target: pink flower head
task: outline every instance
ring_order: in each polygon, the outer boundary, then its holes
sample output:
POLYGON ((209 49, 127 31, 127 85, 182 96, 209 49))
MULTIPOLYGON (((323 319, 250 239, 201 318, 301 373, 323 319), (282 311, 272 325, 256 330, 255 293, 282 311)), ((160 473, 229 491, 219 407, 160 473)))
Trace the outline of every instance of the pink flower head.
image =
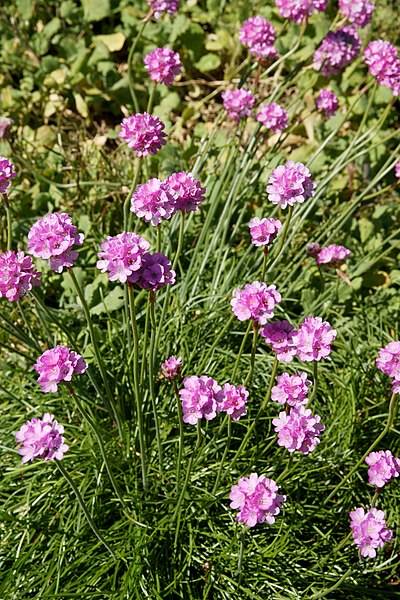
POLYGON ((281 165, 274 169, 268 181, 267 188, 268 198, 273 204, 277 204, 283 209, 288 206, 292 206, 297 203, 302 203, 314 195, 315 185, 312 179, 310 171, 304 164, 288 161, 285 165, 281 165))
POLYGON ((161 372, 164 378, 168 380, 172 380, 177 378, 180 374, 182 367, 183 362, 181 358, 176 356, 172 356, 167 359, 161 364, 161 372))
POLYGON ((179 0, 148 0, 149 7, 153 12, 156 19, 159 19, 164 13, 173 14, 177 12, 179 5, 179 0))
POLYGON ((336 332, 328 322, 324 321, 319 317, 306 317, 293 338, 293 342, 297 349, 297 355, 300 360, 308 362, 311 361, 318 361, 329 356, 331 352, 331 345, 336 337, 336 332))
POLYGON ((308 394, 311 381, 307 378, 307 374, 302 372, 291 375, 288 373, 284 373, 277 377, 277 384, 272 389, 272 395, 271 393, 272 400, 281 404, 287 404, 290 406, 298 406, 302 404, 306 404, 308 400, 308 394))
POLYGON ((169 219, 174 213, 176 209, 175 204, 175 200, 168 185, 156 178, 152 178, 147 182, 138 186, 132 196, 131 201, 131 211, 141 218, 155 226, 156 226, 163 220, 169 219))
POLYGON ((342 71, 358 56, 361 46, 361 40, 355 28, 351 26, 346 26, 334 32, 330 31, 326 36, 319 47, 314 54, 314 69, 321 72, 323 76, 328 77, 339 74, 342 71))
POLYGON ((7 194, 11 184, 11 180, 16 176, 15 168, 12 162, 8 159, 4 157, 0 156, 0 194, 7 194))
POLYGON ((13 120, 9 118, 5 117, 0 117, 0 139, 2 139, 6 137, 7 133, 13 122, 13 120))
POLYGON ((193 177, 192 173, 182 172, 172 173, 165 181, 163 184, 175 201, 175 210, 186 212, 195 212, 203 201, 205 194, 205 188, 203 188, 199 180, 193 177))
POLYGON ((22 464, 37 458, 44 460, 61 460, 70 447, 65 444, 63 435, 64 429, 55 419, 53 415, 45 413, 41 419, 35 418, 25 423, 15 435, 17 443, 21 445, 18 452, 22 457, 22 464))
POLYGON ((142 157, 157 153, 166 142, 166 135, 164 131, 165 126, 159 118, 146 113, 138 113, 123 119, 119 136, 127 142, 128 146, 134 150, 137 157, 142 157))
POLYGON ((277 290, 275 285, 268 286, 263 282, 256 282, 246 285, 242 288, 238 288, 234 290, 231 302, 232 309, 236 317, 241 321, 250 319, 259 325, 264 325, 268 319, 273 317, 275 307, 281 300, 281 295, 277 290))
POLYGON ((183 422, 195 425, 201 419, 212 420, 216 415, 219 409, 219 405, 223 398, 223 392, 221 387, 213 378, 206 376, 190 376, 183 379, 183 388, 178 391, 182 402, 183 418, 183 422))
POLYGON ((344 263, 351 254, 350 250, 343 246, 337 245, 329 245, 329 246, 321 248, 317 254, 316 261, 318 265, 323 265, 337 267, 344 263))
POLYGON ((262 218, 262 219, 255 217, 249 223, 249 227, 252 243, 253 245, 258 247, 263 246, 267 246, 273 242, 282 227, 282 224, 280 220, 272 218, 262 218))
POLYGON ((350 512, 350 522, 354 543, 360 549, 360 556, 374 558, 376 555, 376 549, 383 547, 385 543, 392 539, 393 533, 386 525, 384 512, 375 508, 371 508, 367 512, 361 507, 350 512))
POLYGON ((333 91, 328 88, 323 88, 320 92, 316 99, 316 106, 318 111, 324 113, 325 117, 329 117, 333 116, 336 112, 339 106, 339 102, 337 96, 333 91))
POLYGON ((124 232, 114 236, 109 236, 101 243, 98 255, 99 259, 96 266, 104 273, 108 273, 110 281, 118 281, 122 283, 135 283, 138 279, 144 256, 151 245, 143 238, 135 233, 128 232, 124 232))
POLYGON ((288 115, 286 111, 281 106, 276 103, 269 103, 271 104, 266 104, 260 107, 256 117, 259 122, 269 129, 274 133, 279 133, 283 131, 287 127, 288 123, 288 115))
POLYGON ((275 321, 268 323, 260 330, 260 334, 271 347, 276 356, 279 361, 287 363, 291 362, 296 354, 297 350, 292 338, 296 332, 292 325, 286 320, 281 321, 275 321))
POLYGON ((283 18, 286 18, 297 23, 301 23, 309 17, 316 11, 322 12, 326 10, 328 0, 275 0, 278 10, 283 18))
POLYGON ((289 414, 284 411, 279 413, 279 417, 272 420, 275 430, 278 434, 278 445, 287 448, 289 452, 299 451, 304 454, 308 454, 313 451, 320 441, 319 436, 325 428, 318 415, 312 415, 312 411, 301 405, 290 408, 289 414))
POLYGON ((73 247, 83 243, 84 235, 78 232, 77 226, 73 225, 71 217, 66 213, 51 213, 37 220, 31 228, 28 234, 28 250, 34 257, 45 259, 49 259, 50 268, 57 273, 61 273, 63 269, 72 267, 78 257, 78 253, 73 247))
POLYGON ((73 375, 82 374, 87 370, 88 366, 85 360, 78 354, 65 346, 59 345, 46 351, 38 358, 34 368, 39 375, 38 382, 41 388, 42 392, 57 392, 59 384, 63 381, 70 382, 73 375))
POLYGON ((393 456, 392 452, 388 450, 380 450, 382 451, 371 452, 365 459, 366 464, 369 465, 368 474, 368 480, 371 485, 381 488, 393 478, 398 477, 400 472, 400 459, 393 456))
POLYGON ((240 88, 241 89, 227 90, 222 93, 223 105, 229 116, 229 117, 238 122, 243 118, 250 116, 255 102, 255 97, 250 91, 240 88))
POLYGON ((246 404, 248 399, 249 393, 243 385, 237 386, 227 383, 223 387, 223 398, 219 405, 219 411, 224 412, 231 416, 232 420, 236 421, 240 419, 240 417, 246 414, 246 404))
POLYGON ((240 42, 249 49, 250 53, 260 59, 272 59, 276 57, 277 53, 274 45, 276 37, 276 33, 274 28, 268 20, 261 16, 255 16, 246 20, 242 25, 239 35, 240 42))
POLYGON ((398 179, 400 179, 400 161, 396 163, 395 168, 395 177, 398 179))
POLYGON ((396 380, 400 380, 400 341, 392 341, 383 348, 379 350, 378 356, 376 360, 376 365, 379 370, 391 378, 396 380))
POLYGON ((312 242, 308 244, 307 244, 306 248, 307 254, 311 256, 316 259, 321 249, 320 243, 312 242))
POLYGON ((339 0, 339 7, 340 11, 347 20, 356 26, 363 28, 370 22, 375 8, 374 3, 369 0, 339 0))
POLYGON ((280 511, 281 506, 286 501, 286 496, 278 494, 279 488, 275 481, 253 472, 249 477, 240 478, 238 483, 232 487, 229 497, 231 501, 230 506, 233 509, 240 509, 235 519, 248 527, 253 527, 259 523, 264 523, 273 524, 275 521, 275 517, 280 511))
POLYGON ((176 274, 174 270, 172 270, 170 261, 166 256, 161 253, 146 253, 142 259, 142 264, 140 269, 138 272, 138 279, 137 284, 140 288, 151 290, 154 292, 167 285, 173 285, 175 282, 176 274))
POLYGON ((21 251, 16 252, 10 251, 0 253, 0 298, 3 297, 12 302, 18 301, 34 287, 39 286, 41 274, 35 269, 31 257, 26 255, 21 251))
POLYGON ((370 74, 375 77, 380 84, 390 89, 395 97, 400 95, 400 57, 399 59, 397 48, 388 42, 383 40, 376 40, 369 43, 364 52, 364 59, 369 68, 370 74))
POLYGON ((144 63, 147 71, 153 81, 167 85, 171 85, 176 77, 181 73, 182 65, 179 54, 168 48, 156 48, 145 56, 144 63))

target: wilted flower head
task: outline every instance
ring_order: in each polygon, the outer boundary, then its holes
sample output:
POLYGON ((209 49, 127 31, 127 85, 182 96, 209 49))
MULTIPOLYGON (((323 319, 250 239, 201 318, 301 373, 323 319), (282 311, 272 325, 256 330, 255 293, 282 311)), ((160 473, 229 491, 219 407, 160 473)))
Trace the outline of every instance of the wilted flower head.
POLYGON ((302 404, 306 404, 308 400, 308 393, 311 382, 307 377, 307 374, 302 372, 291 375, 288 373, 283 373, 277 377, 277 384, 272 389, 271 397, 273 401, 283 404, 287 404, 290 406, 298 406, 302 404))
POLYGON ((315 187, 310 171, 304 164, 288 161, 285 165, 281 165, 274 169, 268 181, 267 188, 268 198, 273 204, 277 204, 283 209, 296 203, 301 203, 313 196, 315 187))
POLYGON ((361 556, 373 558, 376 556, 376 549, 383 547, 386 542, 391 540, 393 533, 386 525, 384 512, 373 507, 367 511, 360 507, 350 512, 350 524, 355 545, 359 548, 361 556))
POLYGON ((34 257, 45 259, 49 259, 50 268, 57 273, 61 273, 63 269, 72 267, 78 256, 78 252, 74 250, 74 246, 81 245, 84 239, 84 235, 78 232, 77 226, 73 225, 71 217, 65 213, 51 213, 37 220, 31 228, 28 234, 28 250, 34 257))
POLYGON ((182 65, 179 54, 168 48, 156 48, 145 56, 144 63, 147 71, 153 81, 167 85, 171 85, 176 77, 181 73, 182 65))
POLYGON ((12 124, 13 120, 9 118, 5 117, 0 117, 0 139, 6 137, 8 130, 12 124))
POLYGON ((172 356, 167 359, 161 364, 161 372, 164 378, 168 380, 172 380, 178 377, 179 373, 180 374, 183 362, 181 358, 176 356, 172 356))
POLYGON ((173 14, 177 12, 179 5, 179 0, 148 0, 149 6, 152 10, 156 19, 160 18, 163 13, 173 14))
POLYGON ((197 210, 204 199, 205 194, 205 190, 198 179, 194 178, 191 173, 183 172, 177 172, 169 176, 164 182, 164 186, 175 201, 175 210, 186 212, 193 212, 197 210))
POLYGON ((400 473, 400 459, 393 456, 392 452, 388 450, 380 450, 382 451, 371 452, 365 459, 366 464, 369 465, 368 474, 368 479, 370 484, 375 486, 381 488, 393 478, 398 477, 400 473))
POLYGON ((328 322, 324 321, 319 317, 306 317, 294 336, 293 341, 297 349, 297 355, 299 359, 307 362, 312 361, 318 361, 329 356, 331 352, 331 345, 336 337, 336 332, 328 322))
POLYGON ((279 417, 272 420, 275 430, 278 434, 278 444, 283 447, 287 448, 291 452, 298 451, 304 454, 307 454, 313 451, 320 441, 319 436, 325 428, 318 415, 312 415, 312 411, 301 405, 290 408, 289 414, 284 411, 279 413, 279 417))
POLYGON ((265 339, 266 343, 270 345, 278 360, 287 363, 292 361, 297 351, 293 341, 293 337, 296 332, 292 325, 286 320, 282 320, 280 321, 274 321, 265 325, 260 331, 260 335, 265 339))
POLYGON ((213 378, 206 376, 190 376, 183 379, 183 388, 178 391, 182 402, 183 418, 183 422, 191 424, 196 424, 200 419, 204 418, 208 420, 215 418, 219 408, 219 404, 223 399, 223 392, 221 387, 213 378))
POLYGON ((255 16, 246 20, 242 25, 239 35, 240 42, 249 49, 250 53, 257 57, 259 59, 264 59, 275 58, 277 55, 274 45, 276 34, 274 27, 272 25, 268 20, 261 16, 255 16))
POLYGON ((376 360, 376 365, 379 370, 391 378, 396 380, 400 380, 400 341, 392 341, 383 348, 379 350, 378 356, 376 360))
POLYGON ((272 243, 281 229, 282 228, 282 224, 280 220, 272 218, 262 218, 262 219, 255 217, 249 223, 249 227, 252 243, 254 245, 258 247, 261 246, 266 246, 272 243))
POLYGON ((397 179, 400 179, 400 161, 396 163, 395 168, 395 175, 397 179))
POLYGON ((65 346, 59 345, 46 351, 37 359, 34 368, 39 375, 38 382, 41 388, 42 392, 57 392, 58 384, 64 381, 70 382, 73 375, 84 373, 88 367, 86 361, 78 354, 65 346))
POLYGON ((281 106, 276 103, 264 104, 266 105, 261 106, 257 114, 257 120, 270 130, 275 133, 279 133, 283 131, 287 127, 288 123, 288 115, 286 111, 281 106))
POLYGON ((333 244, 326 247, 321 248, 318 253, 316 257, 316 261, 318 265, 325 265, 330 266, 337 267, 344 263, 351 254, 350 250, 343 246, 333 244))
POLYGON ((326 117, 330 117, 335 114, 339 106, 338 98, 334 92, 328 88, 323 88, 320 92, 316 99, 316 106, 319 112, 323 112, 326 117))
POLYGON ((131 211, 141 218, 155 226, 163 220, 169 219, 175 213, 175 200, 168 185, 157 178, 152 178, 147 182, 138 186, 132 196, 131 201, 131 211))
POLYGON ((321 12, 325 11, 329 0, 275 0, 278 9, 282 17, 298 23, 300 23, 305 20, 317 11, 321 12))
POLYGON ((307 254, 311 256, 316 259, 321 249, 321 248, 320 244, 315 242, 310 242, 312 243, 308 243, 306 247, 307 254))
POLYGON ((255 103, 255 97, 250 91, 240 88, 241 89, 227 90, 222 93, 223 105, 229 116, 229 117, 238 122, 242 118, 249 116, 255 103))
POLYGON ((231 302, 232 309, 237 318, 242 321, 251 319, 259 325, 264 325, 268 319, 273 317, 275 307, 281 300, 281 295, 277 290, 275 285, 268 286, 263 282, 256 282, 246 285, 242 288, 238 288, 234 290, 231 302))
POLYGON ((37 458, 44 460, 61 460, 69 448, 65 443, 63 435, 64 429, 55 419, 53 415, 45 413, 41 419, 35 418, 25 423, 15 435, 17 441, 21 446, 18 452, 22 457, 22 464, 37 458))
POLYGON ((149 249, 150 245, 143 237, 131 232, 124 232, 114 236, 109 236, 101 243, 98 255, 99 259, 96 266, 104 273, 108 274, 110 281, 118 281, 122 283, 135 283, 139 277, 139 271, 142 266, 143 258, 149 249))
POLYGON ((356 58, 359 53, 361 46, 361 41, 357 32, 353 26, 346 26, 334 32, 330 31, 326 36, 319 47, 314 54, 314 69, 321 72, 326 77, 338 74, 356 58))
POLYGON ((356 26, 362 28, 366 26, 370 21, 375 8, 374 3, 369 0, 339 0, 339 7, 340 11, 347 19, 349 21, 356 26))
POLYGON ((400 95, 400 57, 399 59, 397 48, 388 42, 383 40, 377 40, 369 43, 364 52, 364 59, 369 68, 369 71, 376 79, 380 84, 390 89, 395 97, 400 95))
POLYGON ((172 270, 170 261, 166 256, 161 253, 146 253, 142 258, 142 264, 138 274, 138 278, 137 285, 142 288, 150 290, 154 292, 167 285, 171 285, 175 283, 176 274, 174 270, 172 270))
POLYGON ((286 499, 286 496, 278 494, 279 488, 275 481, 253 472, 249 477, 240 478, 238 483, 232 487, 229 498, 231 499, 230 507, 239 511, 236 517, 237 521, 249 527, 253 527, 259 523, 266 523, 271 524, 275 522, 275 517, 280 511, 282 505, 286 499))
POLYGON ((165 126, 159 118, 146 113, 138 113, 123 119, 119 136, 126 141, 129 147, 133 149, 137 157, 143 157, 152 154, 156 154, 166 142, 166 135, 164 131, 165 126))
POLYGON ((237 386, 227 383, 223 387, 223 397, 218 407, 219 411, 228 413, 227 414, 235 421, 240 419, 240 417, 246 414, 246 404, 248 399, 249 393, 243 385, 237 386))
POLYGON ((35 268, 30 257, 26 255, 21 251, 16 252, 9 251, 0 254, 0 298, 3 297, 12 302, 17 301, 33 288, 40 285, 40 279, 41 275, 35 268))
POLYGON ((4 157, 0 156, 0 194, 7 194, 12 180, 16 175, 15 169, 13 163, 8 159, 4 157))

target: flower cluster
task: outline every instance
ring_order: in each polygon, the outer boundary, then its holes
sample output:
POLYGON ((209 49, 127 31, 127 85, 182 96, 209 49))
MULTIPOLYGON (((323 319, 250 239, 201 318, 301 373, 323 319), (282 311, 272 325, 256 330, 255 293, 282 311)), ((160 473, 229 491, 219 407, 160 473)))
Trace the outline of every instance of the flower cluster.
POLYGON ((242 118, 250 116, 253 107, 255 103, 255 96, 249 91, 242 88, 238 89, 228 90, 222 93, 223 105, 229 116, 231 118, 237 122, 239 122, 242 118))
POLYGON ((293 337, 296 332, 293 326, 286 320, 276 321, 267 324, 260 330, 260 334, 264 339, 266 343, 270 345, 278 360, 284 362, 291 362, 296 354, 296 347, 293 340, 293 337))
POLYGON ((322 73, 326 77, 339 74, 347 66, 358 56, 361 46, 361 41, 359 36, 355 29, 351 26, 346 26, 334 32, 329 32, 322 42, 320 46, 314 53, 314 68, 322 73))
POLYGON ((7 194, 10 186, 11 185, 11 181, 16 175, 15 169, 13 163, 8 159, 4 157, 0 156, 0 194, 7 194))
POLYGON ((148 0, 149 7, 153 12, 156 19, 159 19, 164 13, 173 14, 177 12, 179 5, 179 0, 148 0))
POLYGON ((133 149, 137 157, 142 157, 156 154, 166 142, 166 135, 164 131, 165 126, 160 119, 145 112, 146 113, 137 113, 123 119, 119 136, 126 141, 129 147, 133 149))
POLYGON ((73 248, 83 243, 84 238, 83 234, 79 233, 77 227, 73 225, 71 217, 66 213, 53 213, 45 216, 36 221, 28 233, 28 250, 33 256, 47 260, 49 259, 50 268, 57 273, 61 273, 63 269, 72 267, 78 256, 78 252, 73 248))
POLYGON ((305 21, 309 17, 316 11, 322 12, 326 10, 328 0, 275 0, 278 9, 282 17, 298 23, 305 21))
POLYGON ((398 477, 400 473, 400 459, 393 456, 392 452, 388 450, 382 450, 380 451, 372 452, 366 457, 365 462, 369 466, 368 473, 368 480, 371 485, 381 488, 393 478, 398 477))
POLYGON ((34 368, 39 375, 38 382, 41 388, 42 392, 57 392, 58 386, 62 381, 70 382, 73 375, 82 374, 87 370, 88 366, 85 360, 78 354, 65 346, 59 345, 46 351, 37 359, 34 368))
POLYGON ((172 267, 170 260, 163 253, 147 253, 143 256, 141 268, 138 272, 138 279, 137 284, 140 288, 150 290, 154 292, 167 285, 174 285, 176 278, 176 274, 172 267))
POLYGON ((163 377, 168 380, 172 380, 177 378, 180 374, 182 367, 183 362, 181 358, 175 356, 171 356, 161 364, 161 372, 163 377))
POLYGON ((275 430, 278 434, 278 444, 283 447, 287 448, 291 452, 298 451, 304 454, 307 454, 314 450, 320 441, 319 436, 325 428, 318 415, 312 415, 311 410, 306 408, 302 405, 298 405, 291 408, 288 414, 284 411, 279 413, 279 417, 272 420, 275 430))
POLYGON ((205 190, 198 179, 194 178, 191 173, 183 172, 176 172, 169 176, 165 181, 165 186, 169 194, 174 198, 175 204, 174 211, 195 212, 203 201, 205 196, 205 190))
POLYGON ((237 521, 248 527, 253 527, 258 524, 266 522, 270 524, 274 523, 276 515, 279 514, 282 504, 286 501, 286 496, 279 494, 279 488, 275 481, 253 472, 249 477, 240 478, 238 483, 232 487, 229 497, 231 501, 230 507, 233 509, 239 509, 237 516, 237 521))
POLYGON ((388 42, 383 40, 377 40, 369 43, 364 52, 364 59, 369 68, 370 74, 375 77, 379 84, 390 89, 394 96, 400 96, 400 57, 399 59, 397 48, 388 42))
POLYGON ((355 26, 363 28, 370 22, 375 8, 374 3, 369 0, 339 0, 339 9, 343 16, 355 26))
POLYGON ((276 103, 271 103, 261 106, 256 117, 258 121, 273 132, 278 133, 282 132, 287 127, 288 123, 288 115, 286 111, 281 106, 276 103))
POLYGON ((242 288, 238 288, 234 290, 231 302, 232 309, 237 318, 241 321, 252 319, 257 325, 264 325, 268 319, 273 317, 275 307, 281 300, 281 296, 274 285, 268 286, 263 282, 258 281, 246 285, 242 288))
POLYGON ((319 265, 323 265, 337 267, 344 263, 351 254, 350 250, 343 246, 334 244, 326 247, 320 248, 316 256, 316 263, 319 265))
POLYGON ((378 356, 376 360, 376 365, 378 369, 392 379, 393 393, 400 393, 400 341, 392 341, 383 348, 379 350, 378 356))
POLYGON ((103 272, 108 274, 110 281, 118 281, 122 283, 135 283, 139 278, 139 270, 141 269, 144 255, 148 252, 150 245, 145 239, 134 233, 128 232, 124 232, 114 236, 109 236, 101 243, 98 255, 97 268, 103 272))
POLYGON ((367 557, 374 558, 376 555, 376 549, 383 547, 384 543, 391 540, 393 533, 386 525, 384 512, 375 508, 371 508, 367 512, 361 507, 350 512, 350 523, 354 542, 359 549, 362 557, 367 557))
POLYGON ((336 112, 339 106, 339 102, 337 97, 333 91, 328 88, 322 88, 316 99, 316 104, 317 110, 323 113, 327 118, 333 116, 336 112))
POLYGON ((162 83, 166 85, 171 85, 176 77, 181 73, 182 65, 179 54, 168 48, 156 48, 145 56, 144 61, 145 66, 152 80, 158 83, 162 83))
POLYGON ((195 424, 201 419, 212 420, 219 412, 225 412, 234 420, 238 420, 242 416, 246 414, 246 405, 249 394, 244 386, 237 386, 227 383, 222 387, 212 378, 207 376, 190 376, 183 379, 183 387, 178 391, 182 402, 183 422, 191 424, 195 424))
POLYGON ((336 331, 332 328, 328 322, 324 321, 319 317, 307 317, 300 326, 293 337, 293 342, 296 347, 296 353, 299 359, 306 362, 313 361, 318 361, 329 356, 331 352, 331 345, 336 337, 336 331))
POLYGON ((285 165, 278 166, 272 173, 268 181, 267 188, 268 198, 273 204, 277 204, 283 209, 296 203, 301 203, 313 196, 315 188, 309 169, 301 163, 297 163, 289 160, 285 165))
POLYGON ((0 254, 0 298, 3 297, 12 302, 18 301, 34 287, 39 286, 41 275, 35 268, 30 257, 25 255, 22 251, 14 252, 10 250, 0 254))
POLYGON ((65 443, 63 435, 64 429, 55 419, 53 415, 45 413, 41 419, 34 418, 26 422, 15 435, 17 443, 21 445, 19 453, 22 457, 22 464, 37 458, 44 460, 61 460, 69 448, 65 443))
POLYGON ((274 28, 268 20, 261 16, 255 16, 246 20, 242 25, 239 36, 240 42, 249 49, 250 53, 260 60, 263 59, 272 59, 276 57, 277 53, 274 45, 276 37, 276 33, 274 28))
POLYGON ((223 387, 223 398, 219 405, 219 411, 225 412, 235 421, 240 419, 240 417, 246 414, 246 406, 249 394, 246 388, 243 385, 237 386, 227 383, 223 387))
POLYGON ((277 384, 272 389, 271 397, 273 401, 283 404, 287 404, 290 406, 298 406, 307 403, 309 389, 311 382, 307 377, 307 373, 296 373, 292 375, 284 373, 277 377, 277 384))
POLYGON ((272 218, 262 218, 262 219, 255 217, 249 223, 249 228, 252 244, 258 247, 263 246, 267 246, 272 243, 278 234, 282 227, 282 224, 280 220, 272 218))

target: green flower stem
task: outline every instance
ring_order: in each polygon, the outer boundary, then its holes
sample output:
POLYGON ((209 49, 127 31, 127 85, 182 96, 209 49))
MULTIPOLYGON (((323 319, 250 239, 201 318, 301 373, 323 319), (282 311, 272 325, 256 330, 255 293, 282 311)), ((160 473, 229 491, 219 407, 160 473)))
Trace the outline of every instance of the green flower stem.
POLYGON ((313 596, 309 596, 309 600, 315 600, 326 597, 327 596, 340 587, 340 586, 343 582, 351 573, 353 569, 351 566, 338 580, 334 585, 329 588, 317 593, 312 595, 313 596))
POLYGON ((151 86, 146 112, 150 114, 151 114, 153 107, 156 89, 156 84, 154 81, 151 86))
POLYGON ((318 387, 318 361, 314 361, 313 366, 313 380, 314 378, 313 384, 313 388, 309 398, 309 403, 310 405, 315 398, 318 387))
POLYGON ((178 239, 178 243, 176 252, 173 263, 172 268, 174 270, 176 269, 181 252, 182 252, 184 236, 185 222, 185 212, 181 210, 180 217, 179 228, 178 239))
POLYGON ((230 447, 232 432, 232 418, 228 415, 226 416, 227 422, 227 436, 224 450, 219 467, 216 479, 213 487, 212 494, 215 495, 217 491, 220 482, 223 469, 228 452, 230 447))
POLYGON ((156 228, 156 233, 157 237, 156 242, 156 251, 159 252, 161 251, 162 243, 162 238, 161 225, 158 225, 156 228))
POLYGON ((7 226, 7 250, 11 250, 12 244, 12 220, 10 208, 8 204, 8 200, 3 196, 4 203, 6 216, 7 226))
POLYGON ((244 349, 248 336, 252 327, 252 321, 249 321, 249 323, 246 331, 243 337, 241 345, 239 351, 238 355, 237 355, 232 375, 232 382, 236 381, 235 380, 236 375, 244 349))
POLYGON ((143 33, 145 28, 151 17, 154 11, 150 11, 143 21, 133 42, 129 52, 128 59, 128 83, 130 92, 136 113, 140 111, 140 109, 136 94, 134 88, 133 81, 134 83, 134 75, 132 62, 134 53, 136 49, 138 43, 143 33))
POLYGON ((281 255, 282 251, 284 250, 284 246, 287 238, 289 227, 292 218, 293 212, 293 206, 290 206, 288 212, 287 218, 286 218, 283 230, 281 235, 279 236, 274 258, 273 262, 272 267, 276 264, 281 255))
POLYGON ((268 247, 264 247, 263 252, 263 258, 261 276, 261 281, 264 282, 265 280, 267 268, 268 256, 268 247))
MULTIPOLYGON (((147 353, 148 338, 150 321, 150 302, 148 302, 146 311, 145 324, 143 339, 143 343, 142 356, 145 357, 147 353)), ((141 365, 140 374, 140 388, 143 389, 143 385, 146 371, 146 362, 147 361, 143 360, 141 365)))
POLYGON ((240 584, 240 582, 242 578, 242 569, 244 553, 245 539, 245 531, 241 531, 239 538, 239 543, 240 541, 239 548, 238 558, 237 573, 238 580, 240 584))
POLYGON ((150 344, 148 362, 148 372, 150 396, 154 419, 159 462, 160 473, 163 474, 163 454, 159 421, 156 403, 154 386, 155 382, 155 367, 154 356, 155 352, 154 348, 157 329, 155 314, 155 296, 153 292, 150 292, 148 300, 151 328, 150 344))
POLYGON ((129 220, 130 222, 130 204, 133 192, 137 186, 139 179, 141 168, 141 163, 140 158, 136 158, 134 162, 135 162, 134 167, 134 176, 132 184, 130 189, 127 195, 123 205, 123 227, 124 231, 128 231, 130 225, 129 220))
POLYGON ((246 386, 251 385, 252 380, 254 371, 255 359, 256 351, 257 347, 258 333, 258 329, 256 324, 253 320, 252 325, 253 323, 253 340, 251 352, 250 370, 245 380, 244 385, 246 386))
POLYGON ((183 417, 182 406, 176 381, 173 381, 173 385, 174 391, 177 401, 177 408, 179 428, 178 453, 177 459, 176 474, 176 495, 178 498, 180 483, 180 476, 182 461, 184 442, 184 430, 183 417))

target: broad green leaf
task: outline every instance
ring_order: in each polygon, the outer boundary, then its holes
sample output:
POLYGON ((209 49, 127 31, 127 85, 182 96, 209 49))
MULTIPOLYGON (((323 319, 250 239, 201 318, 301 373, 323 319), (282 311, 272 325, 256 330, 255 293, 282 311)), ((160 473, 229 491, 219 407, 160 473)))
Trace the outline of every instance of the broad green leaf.
POLYGON ((101 42, 107 47, 110 52, 120 51, 124 44, 126 39, 125 35, 121 32, 116 32, 116 33, 105 35, 99 35, 94 37, 94 43, 101 42))
POLYGON ((208 72, 216 69, 221 65, 221 61, 218 55, 211 53, 206 53, 195 65, 198 70, 202 72, 208 72))
POLYGON ((85 20, 90 22, 95 21, 101 20, 110 15, 111 11, 110 0, 82 0, 82 4, 84 11, 84 16, 85 20))

